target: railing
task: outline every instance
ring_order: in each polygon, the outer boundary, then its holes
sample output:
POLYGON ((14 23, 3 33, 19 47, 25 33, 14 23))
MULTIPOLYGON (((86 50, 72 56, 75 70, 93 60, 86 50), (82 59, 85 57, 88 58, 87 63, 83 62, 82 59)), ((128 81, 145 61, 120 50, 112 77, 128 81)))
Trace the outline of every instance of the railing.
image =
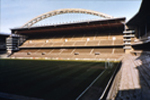
POLYGON ((108 93, 106 100, 114 100, 118 92, 118 90, 120 83, 121 76, 122 70, 119 70, 116 74, 116 75, 113 82, 111 87, 108 93))
POLYGON ((119 85, 120 81, 119 83, 121 76, 121 72, 123 71, 120 70, 121 62, 120 62, 112 75, 103 93, 99 99, 100 100, 114 100, 116 96, 118 91, 119 85))

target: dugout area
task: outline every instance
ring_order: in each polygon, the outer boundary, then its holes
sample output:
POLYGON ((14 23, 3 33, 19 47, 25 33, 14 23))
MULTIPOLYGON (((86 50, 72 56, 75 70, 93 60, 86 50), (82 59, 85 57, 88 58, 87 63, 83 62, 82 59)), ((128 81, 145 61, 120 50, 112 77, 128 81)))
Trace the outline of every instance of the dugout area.
POLYGON ((10 95, 10 97, 13 95, 20 96, 31 98, 35 98, 41 100, 61 100, 59 99, 66 100, 73 100, 77 98, 81 95, 82 96, 78 99, 81 100, 85 100, 86 98, 93 99, 99 99, 105 88, 110 78, 114 72, 119 66, 118 65, 119 62, 113 62, 113 66, 106 69, 105 68, 105 62, 95 61, 75 61, 53 60, 41 60, 9 59, 1 59, 0 62, 0 75, 1 79, 0 84, 0 96, 1 99, 6 98, 4 99, 12 100, 1 94, 1 93, 5 93, 10 95), (91 86, 91 84, 96 78, 96 80, 91 86), (88 89, 86 88, 89 87, 88 89))

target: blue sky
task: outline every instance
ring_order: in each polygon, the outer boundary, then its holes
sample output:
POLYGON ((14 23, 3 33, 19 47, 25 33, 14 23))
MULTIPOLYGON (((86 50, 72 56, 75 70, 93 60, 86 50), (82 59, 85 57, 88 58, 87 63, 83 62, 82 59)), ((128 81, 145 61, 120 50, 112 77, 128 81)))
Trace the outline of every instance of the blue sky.
MULTIPOLYGON (((140 7, 142 0, 0 0, 0 14, 0 32, 5 33, 11 33, 10 30, 12 28, 20 27, 27 22, 37 16, 47 12, 59 9, 66 8, 79 8, 92 10, 100 12, 117 17, 125 17, 127 18, 126 22, 127 21, 135 15, 138 11, 140 7)), ((59 19, 61 19, 60 16, 59 19)), ((68 18, 67 16, 66 19, 68 18)), ((80 15, 79 17, 81 17, 80 15)))

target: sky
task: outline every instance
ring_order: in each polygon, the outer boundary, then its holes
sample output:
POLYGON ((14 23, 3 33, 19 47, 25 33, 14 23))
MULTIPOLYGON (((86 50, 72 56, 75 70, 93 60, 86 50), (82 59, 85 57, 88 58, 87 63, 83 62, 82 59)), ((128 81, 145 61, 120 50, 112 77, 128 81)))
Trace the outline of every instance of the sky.
MULTIPOLYGON (((0 0, 0 33, 5 33, 9 34, 11 33, 10 29, 16 28, 20 27, 30 20, 44 13, 59 9, 68 8, 78 8, 91 10, 96 11, 110 15, 116 17, 126 17, 126 22, 132 18, 138 11, 140 7, 142 0, 0 0)), ((61 21, 63 17, 63 19, 64 21, 70 17, 66 16, 61 17, 60 15, 58 19, 57 16, 53 16, 55 17, 49 21, 52 21, 53 23, 57 20, 61 21)), ((77 18, 77 17, 73 17, 75 15, 71 15, 73 19, 77 18)), ((77 16, 79 17, 83 17, 82 16, 80 15, 77 16)), ((85 16, 83 16, 84 20, 85 16)), ((47 21, 46 18, 45 21, 47 21)))

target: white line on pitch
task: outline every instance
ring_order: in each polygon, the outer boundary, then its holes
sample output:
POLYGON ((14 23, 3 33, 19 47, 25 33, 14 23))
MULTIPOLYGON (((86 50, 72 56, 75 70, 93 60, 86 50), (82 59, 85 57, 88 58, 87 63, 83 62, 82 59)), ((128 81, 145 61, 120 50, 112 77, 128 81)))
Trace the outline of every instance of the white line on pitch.
POLYGON ((101 73, 100 73, 94 81, 81 93, 76 99, 76 100, 80 100, 79 99, 91 86, 96 82, 99 77, 101 77, 101 76, 106 70, 106 69, 101 73))

